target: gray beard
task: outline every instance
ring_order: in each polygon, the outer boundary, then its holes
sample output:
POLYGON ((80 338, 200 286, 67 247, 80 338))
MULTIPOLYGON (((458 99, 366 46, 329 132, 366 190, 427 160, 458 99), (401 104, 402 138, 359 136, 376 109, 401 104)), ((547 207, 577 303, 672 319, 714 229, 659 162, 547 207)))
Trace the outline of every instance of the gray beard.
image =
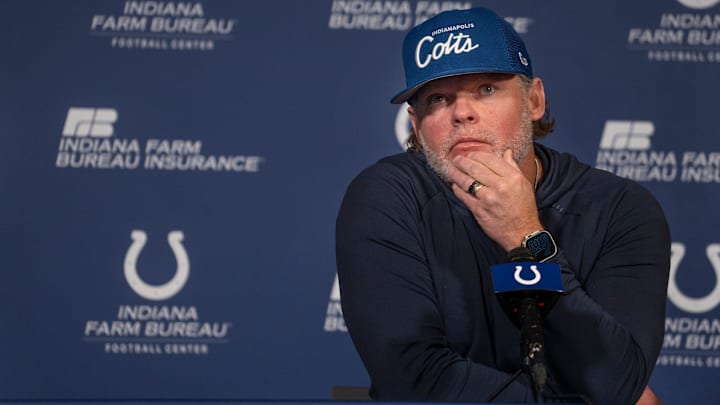
POLYGON ((456 131, 441 144, 438 150, 431 150, 428 146, 421 131, 418 129, 418 136, 428 163, 435 173, 445 182, 452 182, 447 172, 451 163, 447 157, 453 144, 457 139, 465 137, 471 137, 493 145, 492 152, 501 158, 504 151, 508 149, 512 150, 514 160, 517 164, 526 156, 532 143, 532 138, 533 132, 532 123, 527 108, 525 108, 521 117, 522 121, 521 127, 519 133, 512 139, 502 144, 498 142, 499 137, 495 133, 488 131, 479 131, 462 128, 456 131))

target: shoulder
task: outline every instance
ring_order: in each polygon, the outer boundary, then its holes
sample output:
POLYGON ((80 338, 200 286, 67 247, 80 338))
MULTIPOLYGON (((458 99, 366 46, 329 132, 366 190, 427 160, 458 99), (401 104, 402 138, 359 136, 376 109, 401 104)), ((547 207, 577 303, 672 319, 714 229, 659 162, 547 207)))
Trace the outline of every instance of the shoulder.
POLYGON ((411 152, 406 152, 388 156, 383 158, 366 168, 355 178, 353 182, 378 180, 383 179, 387 181, 418 181, 427 177, 428 170, 425 159, 421 153, 411 152))
POLYGON ((355 201, 360 200, 368 202, 372 201, 379 202, 411 202, 421 205, 441 191, 441 182, 428 166, 422 154, 415 152, 406 152, 386 157, 365 169, 352 180, 346 192, 345 200, 355 201))
POLYGON ((634 181, 597 168, 590 168, 587 177, 587 188, 594 191, 592 194, 594 198, 610 203, 617 209, 625 208, 625 210, 640 210, 645 212, 650 215, 658 215, 662 216, 662 210, 659 203, 653 194, 644 186, 634 181))
POLYGON ((606 209, 615 209, 620 206, 631 207, 641 207, 655 211, 661 210, 659 204, 650 191, 637 182, 619 176, 604 170, 592 167, 577 160, 576 156, 566 153, 561 153, 547 147, 539 147, 539 151, 544 163, 549 166, 548 179, 549 187, 538 191, 544 201, 544 205, 552 206, 580 213, 592 212, 603 206, 606 209))
POLYGON ((542 159, 547 159, 549 168, 548 187, 542 187, 537 193, 542 206, 559 214, 566 219, 568 215, 577 219, 582 218, 595 226, 604 223, 608 226, 624 228, 647 222, 652 222, 662 229, 667 227, 664 213, 659 203, 653 194, 641 184, 601 169, 595 168, 579 161, 572 155, 555 151, 545 147, 541 153, 542 159))

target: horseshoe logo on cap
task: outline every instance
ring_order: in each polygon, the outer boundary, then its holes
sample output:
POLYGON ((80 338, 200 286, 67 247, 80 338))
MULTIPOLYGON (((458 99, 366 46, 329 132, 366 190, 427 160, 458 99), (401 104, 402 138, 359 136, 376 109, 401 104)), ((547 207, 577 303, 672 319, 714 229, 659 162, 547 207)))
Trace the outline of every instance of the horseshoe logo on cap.
POLYGON ((168 233, 168 242, 175 257, 177 266, 176 271, 172 279, 166 283, 161 285, 151 285, 142 280, 138 274, 136 267, 138 258, 147 240, 147 236, 145 232, 141 230, 133 230, 131 233, 132 243, 126 254, 124 264, 124 274, 127 281, 130 286, 137 294, 146 299, 159 301, 170 298, 179 292, 185 284, 189 276, 189 262, 187 254, 181 242, 184 236, 182 231, 172 231, 168 233))
POLYGON ((519 265, 516 265, 516 269, 514 273, 514 280, 521 284, 528 286, 537 284, 541 279, 541 274, 537 269, 537 265, 531 265, 530 268, 534 276, 532 279, 528 280, 521 277, 521 272, 523 267, 519 265))
POLYGON ((528 60, 527 59, 522 53, 523 52, 518 52, 518 56, 520 61, 524 66, 528 66, 529 64, 528 60))

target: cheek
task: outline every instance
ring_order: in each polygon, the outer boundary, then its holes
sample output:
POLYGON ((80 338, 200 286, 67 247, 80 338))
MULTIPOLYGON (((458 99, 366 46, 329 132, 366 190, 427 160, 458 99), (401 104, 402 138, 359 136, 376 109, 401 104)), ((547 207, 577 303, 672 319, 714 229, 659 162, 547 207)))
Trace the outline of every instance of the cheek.
POLYGON ((522 108, 512 108, 514 109, 509 109, 505 112, 496 115, 492 121, 496 123, 496 128, 499 134, 504 134, 509 137, 515 137, 521 127, 523 113, 522 108))
POLYGON ((433 150, 437 150, 442 145, 443 141, 447 139, 448 129, 442 125, 436 122, 430 121, 424 121, 419 128, 421 132, 422 139, 427 146, 433 150))

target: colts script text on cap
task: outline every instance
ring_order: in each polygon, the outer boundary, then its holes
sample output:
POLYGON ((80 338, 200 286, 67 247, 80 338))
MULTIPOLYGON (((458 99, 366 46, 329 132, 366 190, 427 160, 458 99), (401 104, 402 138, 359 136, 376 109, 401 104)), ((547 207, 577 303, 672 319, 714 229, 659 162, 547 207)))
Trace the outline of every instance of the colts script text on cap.
POLYGON ((425 54, 422 62, 423 52, 423 44, 433 42, 434 38, 431 36, 425 36, 417 44, 415 55, 415 62, 420 69, 425 68, 429 64, 431 60, 439 61, 442 57, 452 53, 456 54, 467 53, 479 47, 479 45, 473 44, 472 40, 470 36, 462 33, 455 34, 451 33, 448 37, 446 41, 437 43, 432 47, 431 52, 425 54))

